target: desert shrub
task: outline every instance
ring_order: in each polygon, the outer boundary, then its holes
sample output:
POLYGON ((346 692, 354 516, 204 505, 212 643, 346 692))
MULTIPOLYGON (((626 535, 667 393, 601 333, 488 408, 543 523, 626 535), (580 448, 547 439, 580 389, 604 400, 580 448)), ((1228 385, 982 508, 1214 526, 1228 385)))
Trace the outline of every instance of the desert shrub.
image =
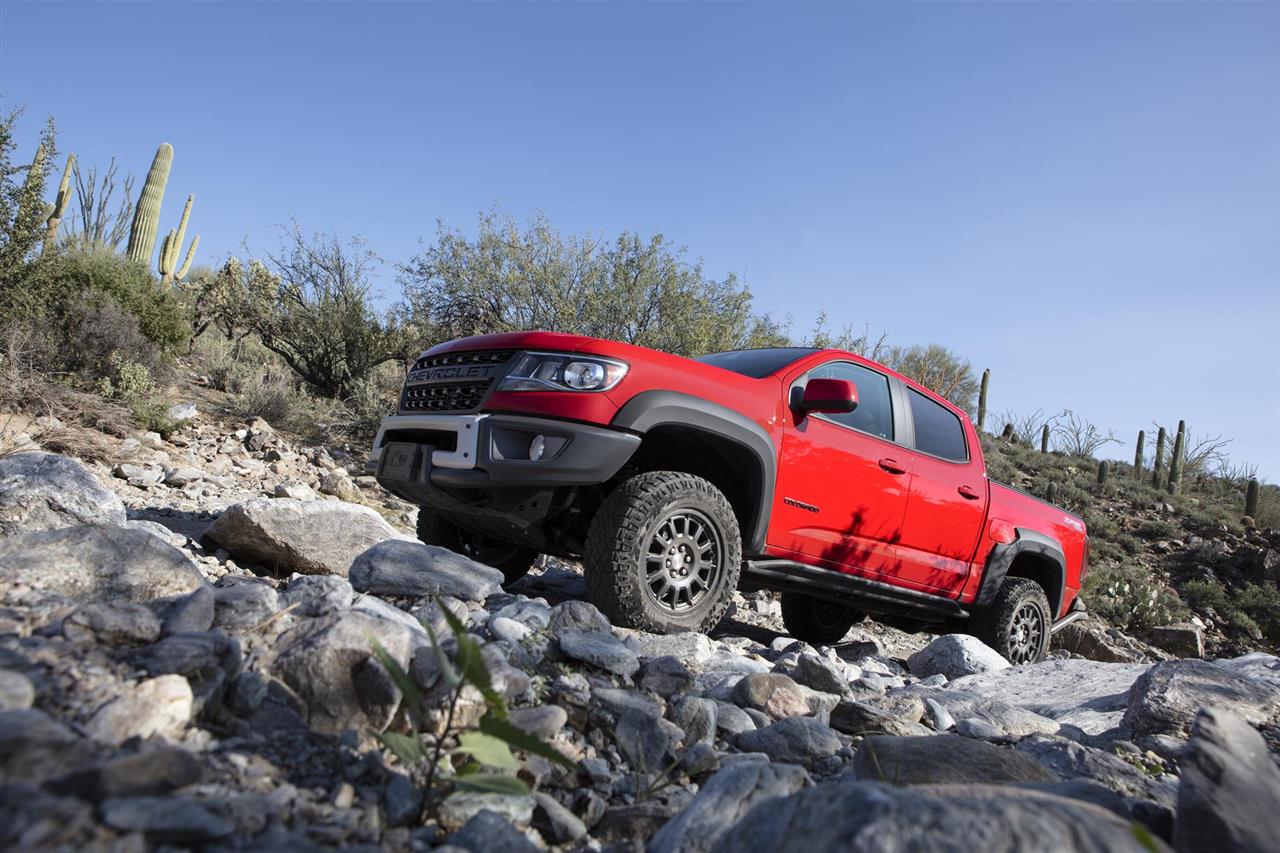
POLYGON ((1140 523, 1136 530, 1136 535, 1147 540, 1160 540, 1178 538, 1182 532, 1179 525, 1171 520, 1161 518, 1146 520, 1140 523))
POLYGON ((684 355, 786 342, 784 331, 773 319, 753 313, 751 292, 732 275, 716 280, 659 233, 648 237, 627 231, 610 240, 590 235, 564 237, 541 213, 523 226, 510 217, 492 211, 481 217, 475 239, 442 227, 435 240, 400 270, 412 320, 422 344, 483 333, 538 329, 599 336, 684 355))
POLYGON ((143 330, 137 317, 103 294, 86 292, 64 298, 45 322, 45 364, 52 370, 75 374, 91 383, 111 378, 113 356, 119 356, 141 365, 153 376, 162 374, 165 366, 162 350, 143 330))
POLYGON ((1221 614, 1226 612, 1229 608, 1229 594, 1224 585, 1219 582, 1210 580, 1191 580, 1182 585, 1182 596, 1185 602, 1193 609, 1200 612, 1207 612, 1211 610, 1221 614))
POLYGON ((141 334, 163 353, 177 353, 190 335, 179 299, 173 290, 159 283, 144 265, 106 250, 95 250, 58 252, 44 257, 33 265, 28 277, 27 297, 20 308, 31 316, 57 318, 76 309, 85 299, 98 303, 107 300, 134 318, 141 334))
POLYGON ((1248 583, 1240 590, 1234 601, 1235 608, 1247 614, 1267 638, 1280 641, 1280 590, 1273 585, 1263 585, 1248 583))
POLYGON ((345 242, 336 236, 322 233, 308 238, 296 225, 287 232, 281 250, 262 262, 252 261, 246 266, 228 262, 230 278, 216 277, 216 299, 215 322, 252 331, 265 347, 280 357, 299 378, 321 394, 337 399, 345 398, 382 363, 404 358, 408 349, 407 336, 395 313, 379 313, 373 302, 370 274, 378 259, 358 240, 345 242))
POLYGON ((888 364, 895 370, 947 399, 958 407, 970 412, 974 411, 979 385, 979 381, 969 361, 958 354, 938 344, 930 344, 905 347, 894 347, 889 351, 888 364))
POLYGON ((397 365, 384 365, 370 376, 355 385, 351 394, 343 400, 338 414, 341 429, 353 440, 363 442, 370 441, 376 433, 382 419, 393 412, 396 406, 404 375, 397 365))
POLYGON ((1178 621, 1186 617, 1188 611, 1176 593, 1142 567, 1134 565, 1098 566, 1086 578, 1084 597, 1089 608, 1122 629, 1139 631, 1143 629, 1178 621))
POLYGON ((296 431, 296 427, 303 423, 312 409, 311 398, 298 384, 295 378, 289 372, 275 368, 265 368, 235 379, 230 387, 226 405, 228 412, 239 418, 261 417, 275 426, 296 431))

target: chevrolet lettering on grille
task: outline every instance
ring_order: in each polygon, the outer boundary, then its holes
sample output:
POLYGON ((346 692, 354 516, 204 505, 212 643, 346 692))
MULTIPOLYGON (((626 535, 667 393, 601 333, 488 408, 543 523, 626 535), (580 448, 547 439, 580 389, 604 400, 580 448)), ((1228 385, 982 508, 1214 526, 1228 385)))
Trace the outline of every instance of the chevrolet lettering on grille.
POLYGON ((421 384, 437 382, 468 380, 483 380, 492 378, 496 372, 496 366, 490 365, 450 365, 427 368, 413 371, 408 375, 408 384, 421 384))

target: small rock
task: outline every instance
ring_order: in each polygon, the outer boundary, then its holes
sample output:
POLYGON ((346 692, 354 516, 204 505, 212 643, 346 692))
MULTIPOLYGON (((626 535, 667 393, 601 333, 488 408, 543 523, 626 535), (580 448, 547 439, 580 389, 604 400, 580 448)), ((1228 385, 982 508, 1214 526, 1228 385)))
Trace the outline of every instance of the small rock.
POLYGON ((203 767, 199 759, 189 751, 173 747, 161 747, 134 754, 119 755, 98 766, 74 773, 52 784, 53 789, 98 802, 111 798, 161 795, 199 782, 203 775, 203 767))
POLYGON ((213 623, 216 597, 212 587, 200 586, 188 594, 171 601, 164 610, 162 629, 162 635, 168 637, 176 634, 199 633, 208 631, 213 623))
POLYGON ((557 845, 572 843, 587 834, 587 827, 578 817, 546 793, 536 792, 534 796, 535 802, 532 824, 548 843, 557 845))
POLYGON ((481 812, 488 812, 502 819, 504 824, 509 821, 527 825, 531 821, 534 805, 533 795, 520 795, 464 791, 458 791, 451 794, 441 803, 439 812, 441 823, 447 828, 461 827, 481 812))
POLYGON ((0 712, 9 711, 19 711, 31 708, 35 698, 35 688, 30 679, 22 673, 6 669, 0 669, 0 712))
POLYGON ((414 597, 446 595, 466 601, 481 602, 490 595, 500 591, 504 578, 501 572, 447 549, 418 542, 395 539, 379 543, 360 554, 351 564, 348 577, 354 589, 376 595, 414 597))
POLYGON ((807 696, 802 688, 788 676, 778 673, 749 674, 737 683, 733 693, 734 701, 740 706, 761 711, 774 719, 809 715, 811 711, 807 696))
POLYGON ((1149 630, 1149 639, 1152 644, 1181 658, 1204 658, 1204 638, 1202 629, 1194 624, 1183 623, 1155 627, 1149 630))
POLYGON ((202 804, 188 797, 131 797, 106 800, 101 806, 102 822, 115 829, 125 832, 143 832, 152 842, 179 844, 203 844, 227 837, 234 831, 234 825, 202 804))
POLYGON ((898 785, 931 784, 1000 784, 1059 781, 1058 777, 1030 756, 981 741, 948 734, 921 737, 872 736, 865 738, 855 757, 853 769, 858 778, 898 785))
POLYGON ((576 630, 586 632, 607 633, 611 631, 611 623, 600 611, 588 602, 571 598, 552 608, 549 619, 549 627, 552 633, 557 635, 566 631, 576 630))
POLYGON ((840 740, 831 729, 812 717, 785 717, 760 730, 744 732, 736 738, 736 745, 745 751, 762 752, 776 761, 805 765, 835 754, 841 747, 840 740))
POLYGON ((622 642, 605 632, 589 632, 577 630, 569 630, 560 634, 558 643, 561 652, 570 658, 628 678, 634 675, 639 669, 639 660, 635 653, 622 642))
POLYGON ((127 602, 91 602, 78 607, 64 619, 62 626, 64 637, 75 642, 102 642, 112 645, 138 645, 153 642, 161 635, 161 623, 154 613, 143 605, 127 602))
POLYGON ((167 411, 167 419, 176 424, 181 424, 186 422, 195 420, 198 416, 198 412, 197 405, 193 402, 175 403, 169 407, 167 411))
POLYGON ((273 490, 273 497, 278 498, 284 498, 302 501, 317 501, 317 495, 307 484, 298 482, 278 483, 273 490))
POLYGON ((117 745, 134 736, 145 738, 155 735, 171 738, 178 737, 192 717, 194 697, 187 679, 179 675, 164 675, 139 682, 129 688, 125 694, 111 701, 96 712, 86 725, 86 730, 96 740, 113 745, 117 745))
POLYGON ((242 582, 218 587, 215 591, 215 610, 214 625, 223 628, 246 628, 259 625, 275 614, 278 609, 278 597, 276 591, 266 583, 256 582, 242 582))
POLYGON ((940 673, 952 680, 959 677, 1009 668, 1010 663, 975 637, 963 634, 951 634, 938 637, 908 659, 908 666, 912 674, 922 678, 940 673))
POLYGON ((512 724, 530 734, 543 740, 549 740, 561 731, 567 723, 568 715, 565 709, 557 705, 542 705, 537 707, 510 709, 508 718, 512 724))

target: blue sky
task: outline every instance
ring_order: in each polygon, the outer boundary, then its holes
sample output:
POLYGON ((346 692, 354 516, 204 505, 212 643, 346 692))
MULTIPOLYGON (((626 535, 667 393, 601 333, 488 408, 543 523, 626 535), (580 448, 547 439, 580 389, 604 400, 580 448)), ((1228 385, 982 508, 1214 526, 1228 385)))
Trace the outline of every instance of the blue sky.
POLYGON ((1073 409, 1128 439, 1156 419, 1234 438, 1233 451, 1273 481, 1280 477, 1280 9, 1276 3, 514 4, 5 3, 0 3, 0 94, 6 107, 26 103, 30 137, 44 114, 56 115, 64 149, 102 166, 114 155, 141 177, 161 140, 177 149, 164 216, 176 221, 185 193, 197 194, 192 226, 202 234, 200 261, 212 263, 242 244, 271 245, 273 226, 295 216, 304 226, 364 235, 390 264, 408 258, 440 219, 470 231, 479 212, 495 205, 522 219, 541 208, 564 232, 662 231, 718 275, 737 273, 753 288, 759 309, 794 318, 794 331, 806 332, 820 306, 836 321, 887 331, 893 343, 937 341, 992 369, 992 410, 1073 409))

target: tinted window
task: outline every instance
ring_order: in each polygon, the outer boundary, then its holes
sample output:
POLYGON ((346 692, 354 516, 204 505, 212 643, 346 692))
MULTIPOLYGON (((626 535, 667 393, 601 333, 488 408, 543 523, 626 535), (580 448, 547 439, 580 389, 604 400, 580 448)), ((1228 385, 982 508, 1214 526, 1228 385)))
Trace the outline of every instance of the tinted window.
POLYGON ((888 381, 886 377, 870 369, 848 362, 834 362, 815 369, 808 374, 808 378, 832 378, 850 380, 857 386, 858 404, 853 412, 820 415, 841 424, 889 440, 893 439, 892 410, 888 381))
POLYGON ((700 356, 695 360, 722 368, 753 378, 762 378, 772 374, 793 361, 817 351, 813 348, 801 347, 785 347, 783 348, 768 348, 723 352, 700 356))
POLYGON ((968 456, 963 427, 958 417, 949 410, 913 389, 908 389, 915 430, 915 447, 920 451, 952 461, 966 461, 968 456))

